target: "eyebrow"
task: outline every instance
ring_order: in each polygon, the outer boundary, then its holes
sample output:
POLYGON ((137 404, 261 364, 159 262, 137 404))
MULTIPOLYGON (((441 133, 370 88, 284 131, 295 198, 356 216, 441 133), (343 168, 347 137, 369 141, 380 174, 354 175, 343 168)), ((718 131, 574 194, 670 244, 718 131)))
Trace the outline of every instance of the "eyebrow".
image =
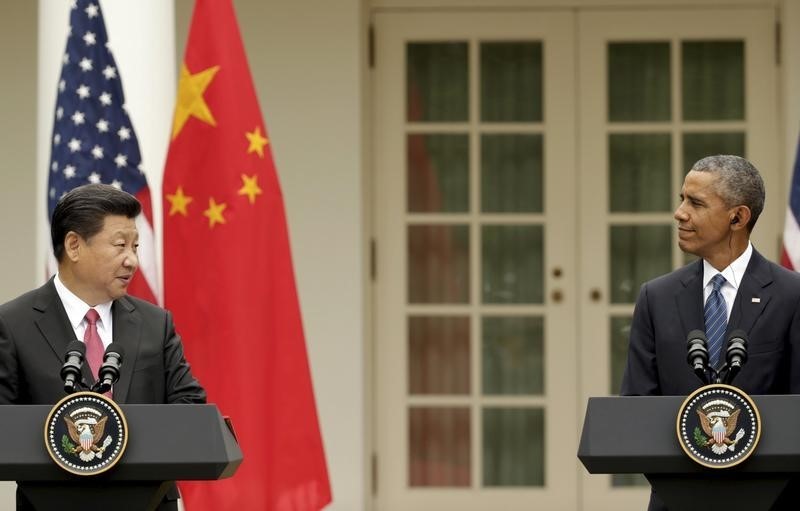
POLYGON ((705 200, 701 198, 691 194, 684 195, 682 192, 681 194, 679 194, 681 200, 684 200, 684 198, 688 198, 690 201, 702 204, 706 204, 705 200))

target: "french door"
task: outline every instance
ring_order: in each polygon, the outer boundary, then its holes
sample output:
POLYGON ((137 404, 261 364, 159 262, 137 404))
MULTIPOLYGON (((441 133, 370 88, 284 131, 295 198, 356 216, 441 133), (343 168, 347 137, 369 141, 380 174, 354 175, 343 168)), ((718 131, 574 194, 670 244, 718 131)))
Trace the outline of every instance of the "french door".
MULTIPOLYGON (((685 10, 567 10, 378 12, 373 16, 376 47, 373 86, 374 232, 377 274, 374 291, 376 510, 643 509, 649 492, 639 476, 587 476, 575 457, 587 397, 617 392, 633 302, 641 282, 685 262, 676 245, 671 215, 686 167, 701 155, 723 152, 747 155, 761 169, 767 183, 776 182, 775 73, 771 46, 773 11, 769 9, 727 9, 723 11, 685 10)), ((778 227, 757 227, 756 245, 770 256, 778 227)), ((779 217, 777 199, 763 215, 779 217)))

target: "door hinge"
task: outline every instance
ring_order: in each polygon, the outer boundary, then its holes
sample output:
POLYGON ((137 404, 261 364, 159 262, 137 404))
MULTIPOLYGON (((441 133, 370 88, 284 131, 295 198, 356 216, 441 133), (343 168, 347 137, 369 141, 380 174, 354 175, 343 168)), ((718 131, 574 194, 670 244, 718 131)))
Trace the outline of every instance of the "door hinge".
POLYGON ((375 65, 375 34, 374 25, 370 24, 368 28, 368 65, 369 69, 374 69, 375 65))

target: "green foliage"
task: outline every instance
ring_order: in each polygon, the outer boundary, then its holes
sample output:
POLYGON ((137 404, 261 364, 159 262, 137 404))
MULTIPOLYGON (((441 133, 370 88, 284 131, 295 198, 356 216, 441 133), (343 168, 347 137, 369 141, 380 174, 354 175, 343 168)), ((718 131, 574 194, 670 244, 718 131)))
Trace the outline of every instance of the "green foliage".
POLYGON ((694 438, 695 444, 699 447, 704 447, 708 445, 708 438, 703 435, 699 427, 694 427, 694 438))
POLYGON ((62 435, 61 444, 62 444, 62 448, 65 452, 69 454, 73 454, 76 450, 76 446, 70 442, 68 437, 66 436, 68 435, 62 435))

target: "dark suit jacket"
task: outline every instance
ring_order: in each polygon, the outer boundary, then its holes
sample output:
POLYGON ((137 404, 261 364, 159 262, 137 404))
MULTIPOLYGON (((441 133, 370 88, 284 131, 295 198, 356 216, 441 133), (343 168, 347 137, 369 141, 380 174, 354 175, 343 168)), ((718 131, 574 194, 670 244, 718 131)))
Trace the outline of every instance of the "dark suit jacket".
MULTIPOLYGON (((687 334, 694 329, 705 331, 703 309, 703 264, 700 260, 642 285, 634 311, 627 362, 621 389, 621 395, 687 395, 703 384, 687 363, 687 334)), ((800 275, 768 261, 754 249, 747 269, 741 280, 728 324, 727 334, 738 328, 748 333, 748 360, 733 383, 749 394, 777 394, 800 393, 800 275)), ((651 498, 650 510, 666 509, 651 498)))
MULTIPOLYGON (((75 336, 52 279, 42 286, 0 306, 0 404, 54 404, 65 396, 60 373, 67 345, 75 336)), ((180 338, 175 331, 171 313, 148 302, 127 296, 115 301, 112 306, 114 342, 121 344, 125 351, 119 381, 113 386, 113 399, 119 403, 159 404, 166 403, 206 403, 206 393, 192 375, 184 356, 180 338)), ((94 381, 87 364, 83 365, 83 377, 88 384, 94 381)), ((18 505, 20 509, 27 509, 24 499, 18 491, 18 505)), ((166 500, 172 501, 178 497, 174 489, 169 492, 166 500)))
MULTIPOLYGON (((75 336, 52 279, 42 286, 0 306, 0 404, 54 404, 65 396, 60 373, 66 346, 75 336)), ((112 306, 114 341, 122 345, 124 354, 120 377, 113 390, 114 400, 119 403, 206 403, 206 392, 194 378, 184 357, 180 337, 176 334, 170 312, 144 301, 127 296, 115 301, 112 306)), ((85 382, 93 382, 88 366, 83 364, 85 382)))

